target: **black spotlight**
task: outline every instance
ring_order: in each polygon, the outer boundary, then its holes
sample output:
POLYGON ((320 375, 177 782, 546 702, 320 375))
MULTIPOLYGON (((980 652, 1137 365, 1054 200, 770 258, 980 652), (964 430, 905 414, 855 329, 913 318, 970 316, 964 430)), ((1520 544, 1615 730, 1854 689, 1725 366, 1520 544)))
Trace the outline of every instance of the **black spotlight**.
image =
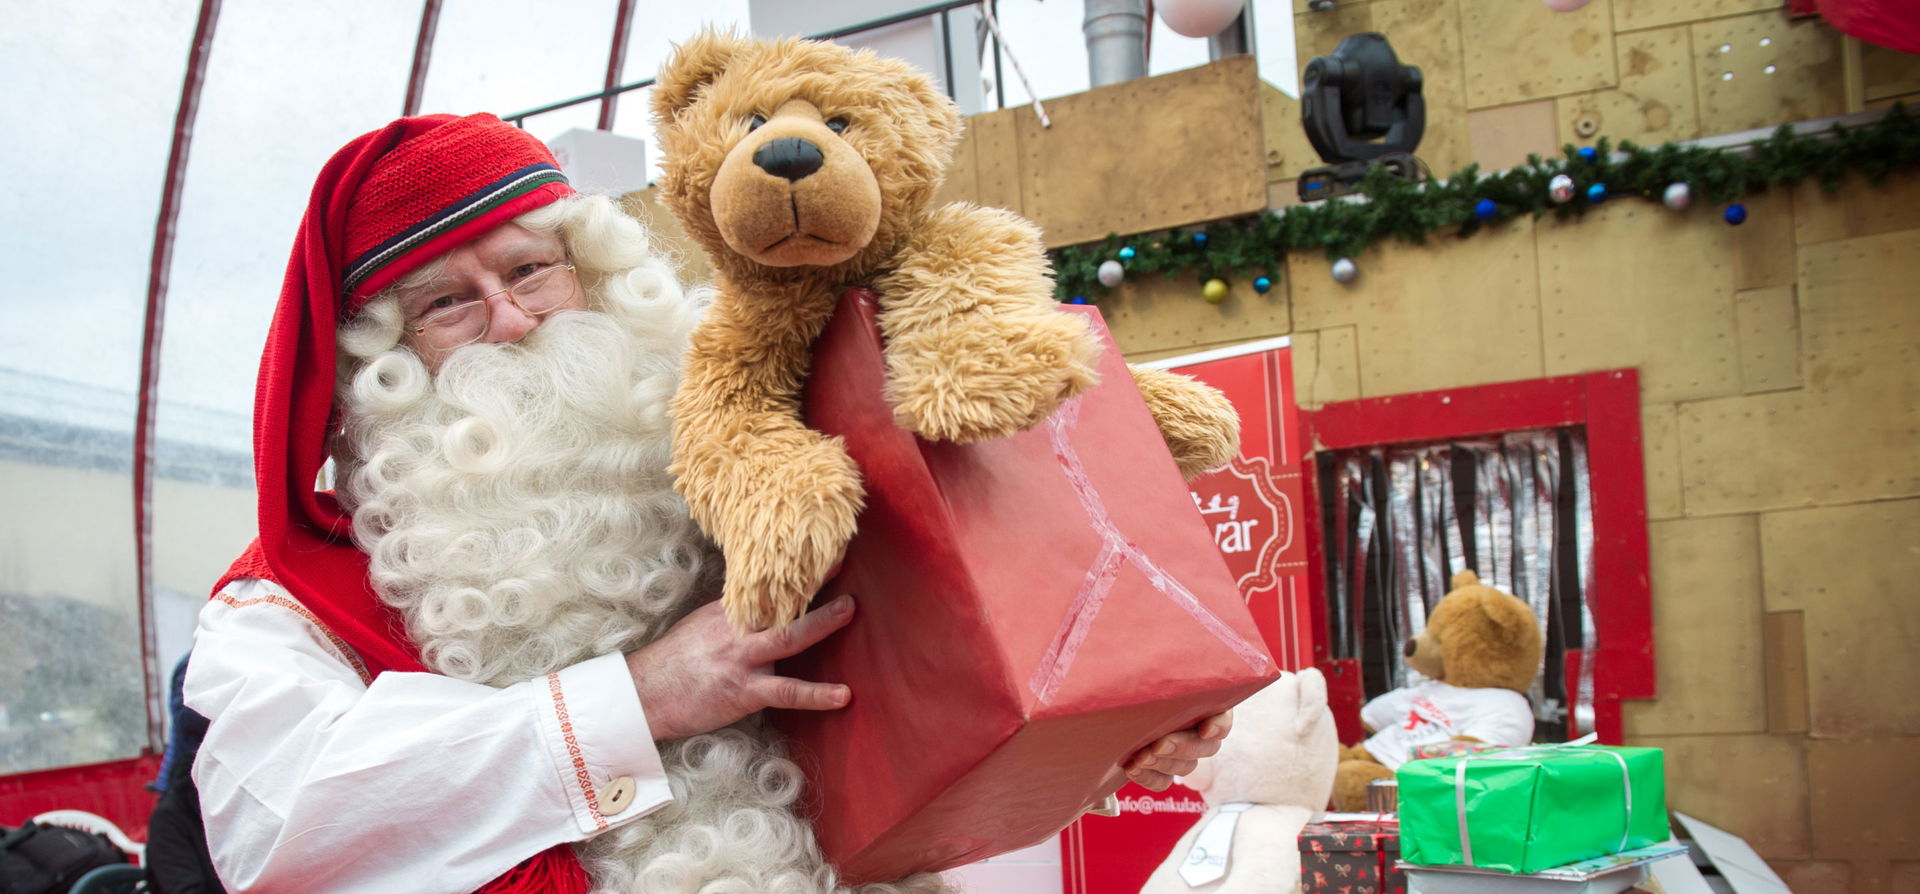
POLYGON ((1305 68, 1302 87, 1303 124, 1313 146, 1328 166, 1307 170, 1298 180, 1300 199, 1310 201, 1348 193, 1373 167, 1385 167, 1391 174, 1411 180, 1420 179, 1419 166, 1412 156, 1424 133, 1425 113, 1421 72, 1417 67, 1401 64, 1384 34, 1369 32, 1345 37, 1331 55, 1313 59, 1305 68))

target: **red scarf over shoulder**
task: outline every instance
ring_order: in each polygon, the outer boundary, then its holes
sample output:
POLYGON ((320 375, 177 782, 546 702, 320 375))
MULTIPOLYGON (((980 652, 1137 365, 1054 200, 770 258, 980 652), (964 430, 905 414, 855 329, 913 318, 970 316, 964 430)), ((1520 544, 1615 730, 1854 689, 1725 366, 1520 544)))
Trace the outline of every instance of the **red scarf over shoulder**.
MULTIPOLYGON (((400 619, 375 594, 369 581, 368 557, 351 543, 351 519, 330 493, 316 491, 316 481, 338 422, 333 406, 337 326, 361 309, 369 297, 423 264, 523 214, 573 193, 545 146, 524 131, 485 114, 463 117, 440 115, 405 118, 349 142, 323 166, 299 229, 262 356, 255 405, 255 458, 259 536, 214 591, 241 577, 268 579, 287 589, 332 632, 354 648, 370 673, 425 671, 400 619)), ((568 845, 537 854, 482 889, 487 894, 585 894, 590 884, 568 845)))

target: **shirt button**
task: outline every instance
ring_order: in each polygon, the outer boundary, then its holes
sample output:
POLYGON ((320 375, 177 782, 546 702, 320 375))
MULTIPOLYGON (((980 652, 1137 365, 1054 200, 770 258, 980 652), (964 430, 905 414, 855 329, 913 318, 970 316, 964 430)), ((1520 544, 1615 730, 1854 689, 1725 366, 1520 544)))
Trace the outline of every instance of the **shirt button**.
POLYGON ((637 789, 634 779, 628 775, 613 778, 606 787, 602 789, 599 801, 599 812, 605 816, 612 816, 621 813, 633 803, 637 789))

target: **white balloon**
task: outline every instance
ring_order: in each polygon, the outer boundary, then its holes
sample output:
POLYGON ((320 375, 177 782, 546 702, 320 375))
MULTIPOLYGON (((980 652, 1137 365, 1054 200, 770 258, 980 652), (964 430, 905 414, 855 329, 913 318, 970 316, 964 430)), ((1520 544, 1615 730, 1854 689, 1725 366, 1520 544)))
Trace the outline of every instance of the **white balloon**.
POLYGON ((1100 265, 1097 271, 1097 279, 1103 286, 1111 288, 1120 284, 1124 277, 1124 270, 1122 264, 1116 260, 1107 260, 1100 265))
POLYGON ((1160 19, 1177 34, 1192 38, 1209 37, 1225 29, 1243 9, 1246 0, 1163 0, 1154 6, 1160 19))

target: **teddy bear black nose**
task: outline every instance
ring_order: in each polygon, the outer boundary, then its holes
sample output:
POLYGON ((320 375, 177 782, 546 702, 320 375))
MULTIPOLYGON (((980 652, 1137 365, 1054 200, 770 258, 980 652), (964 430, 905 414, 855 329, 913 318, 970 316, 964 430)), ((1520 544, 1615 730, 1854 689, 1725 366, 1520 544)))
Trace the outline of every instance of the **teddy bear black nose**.
POLYGON ((1417 649, 1417 639, 1410 638, 1406 642, 1404 648, 1404 655, 1409 658, 1415 656, 1417 649))
POLYGON ((822 151, 813 143, 799 137, 787 137, 769 141, 756 150, 753 156, 753 162, 767 172, 792 181, 800 180, 820 169, 824 161, 822 151))

